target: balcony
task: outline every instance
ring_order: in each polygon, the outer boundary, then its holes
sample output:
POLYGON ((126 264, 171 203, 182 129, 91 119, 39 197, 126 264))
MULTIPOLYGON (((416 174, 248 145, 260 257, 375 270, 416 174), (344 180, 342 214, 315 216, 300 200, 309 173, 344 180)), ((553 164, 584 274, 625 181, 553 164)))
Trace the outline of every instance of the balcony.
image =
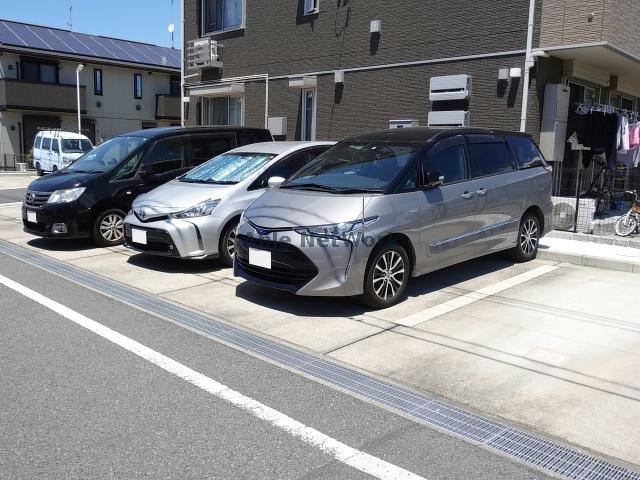
POLYGON ((174 96, 162 94, 156 94, 156 114, 155 118, 158 120, 180 120, 181 116, 180 107, 180 96, 174 96))
MULTIPOLYGON (((6 78, 0 80, 0 110, 23 110, 68 113, 73 113, 77 112, 76 85, 45 83, 6 78)), ((80 97, 82 113, 86 113, 86 88, 81 85, 80 97)))

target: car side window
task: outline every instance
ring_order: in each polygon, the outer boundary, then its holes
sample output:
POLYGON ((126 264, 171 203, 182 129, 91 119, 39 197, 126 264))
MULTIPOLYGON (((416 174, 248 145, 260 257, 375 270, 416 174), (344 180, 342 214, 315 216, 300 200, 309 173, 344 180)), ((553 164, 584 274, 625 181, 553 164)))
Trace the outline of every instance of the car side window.
POLYGON ((36 140, 35 148, 41 148, 42 144, 42 137, 37 137, 36 140))
POLYGON ((56 153, 59 153, 60 150, 59 145, 59 139, 55 138, 57 139, 52 139, 51 150, 56 153))
POLYGON ((439 172, 444 178, 444 185, 464 180, 468 177, 467 172, 467 168, 466 153, 464 145, 460 144, 445 148, 427 157, 423 164, 423 170, 425 173, 432 172, 439 172))
POLYGON ((416 166, 412 167, 403 183, 400 186, 397 191, 399 193, 404 193, 411 192, 417 190, 418 186, 418 176, 419 172, 418 165, 414 165, 416 166))
POLYGON ((263 188, 267 188, 269 178, 274 177, 281 177, 287 179, 316 157, 319 153, 315 153, 309 150, 305 150, 305 151, 294 153, 280 160, 269 168, 251 185, 250 190, 253 190, 263 188))
POLYGON ((144 156, 142 164, 143 171, 155 174, 164 173, 180 169, 184 164, 186 144, 186 137, 173 137, 175 138, 162 139, 156 142, 148 153, 144 156))
POLYGON ((236 146, 234 135, 230 133, 223 134, 215 134, 197 135, 192 136, 190 141, 191 145, 191 166, 197 166, 214 157, 232 149, 236 146))
POLYGON ((250 131, 237 131, 238 142, 238 146, 241 146, 250 144, 255 143, 273 141, 266 132, 250 131))
POLYGON ((119 169, 112 179, 117 180, 127 179, 133 177, 137 169, 140 159, 142 155, 142 152, 139 152, 128 159, 125 163, 121 165, 119 169))
POLYGON ((514 168, 510 153, 506 142, 490 142, 486 143, 471 143, 468 145, 470 156, 471 176, 474 178, 511 172, 514 168))
POLYGON ((512 136, 507 139, 514 154, 516 162, 520 170, 524 169, 545 166, 546 164, 540 151, 534 142, 530 139, 524 136, 512 136))
POLYGON ((42 149, 49 150, 50 150, 51 146, 51 138, 49 137, 44 137, 42 143, 42 149))

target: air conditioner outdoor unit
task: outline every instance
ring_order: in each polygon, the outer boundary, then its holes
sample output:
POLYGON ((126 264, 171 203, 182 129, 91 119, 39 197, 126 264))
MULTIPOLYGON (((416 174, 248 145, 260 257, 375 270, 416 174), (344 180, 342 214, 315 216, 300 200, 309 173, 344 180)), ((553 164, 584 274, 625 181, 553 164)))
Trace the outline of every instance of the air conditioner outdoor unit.
POLYGON ((469 125, 469 111, 440 111, 432 112, 434 111, 428 113, 428 126, 434 128, 446 128, 465 127, 469 125))
POLYGON ((209 38, 203 38, 189 41, 187 45, 187 61, 188 69, 195 70, 200 70, 208 68, 223 68, 223 63, 221 60, 221 47, 218 42, 209 38))
MULTIPOLYGON (((576 222, 576 199, 571 197, 560 197, 552 196, 553 210, 552 214, 553 224, 552 228, 559 230, 569 231, 573 230, 576 222)), ((594 226, 594 220, 596 208, 596 199, 582 198, 579 202, 577 225, 576 231, 580 233, 592 233, 594 226)))
POLYGON ((471 83, 471 77, 465 74, 463 75, 456 75, 432 77, 430 81, 429 101, 435 101, 460 100, 467 99, 470 95, 471 83))

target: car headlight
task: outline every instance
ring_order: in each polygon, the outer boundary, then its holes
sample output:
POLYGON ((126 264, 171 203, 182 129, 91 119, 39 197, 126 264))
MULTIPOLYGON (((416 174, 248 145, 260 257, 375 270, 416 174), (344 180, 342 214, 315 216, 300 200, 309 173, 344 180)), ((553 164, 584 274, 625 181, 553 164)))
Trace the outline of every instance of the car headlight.
POLYGON ((72 202, 78 199, 86 189, 86 187, 80 187, 76 188, 68 189, 54 191, 49 198, 47 203, 67 203, 72 202))
POLYGON ((74 159, 69 157, 63 157, 62 160, 63 164, 69 166, 67 165, 71 165, 73 163, 74 159))
POLYGON ((373 216, 352 221, 344 222, 336 224, 302 227, 295 229, 296 232, 302 235, 306 235, 337 238, 346 238, 351 234, 363 229, 368 226, 374 223, 378 220, 379 216, 373 216))
POLYGON ((172 218, 181 219, 188 218, 192 218, 210 215, 215 208, 220 202, 220 198, 215 200, 207 200, 196 205, 188 209, 178 212, 169 215, 172 218))

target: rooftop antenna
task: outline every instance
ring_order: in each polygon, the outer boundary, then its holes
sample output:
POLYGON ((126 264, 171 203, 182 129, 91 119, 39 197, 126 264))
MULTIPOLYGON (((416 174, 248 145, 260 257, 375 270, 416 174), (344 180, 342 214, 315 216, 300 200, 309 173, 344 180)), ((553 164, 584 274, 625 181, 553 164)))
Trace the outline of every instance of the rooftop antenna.
POLYGON ((168 26, 168 31, 171 35, 171 47, 173 50, 174 46, 174 34, 175 30, 174 17, 174 0, 171 0, 171 22, 168 26))
POLYGON ((71 4, 68 8, 69 14, 69 19, 67 23, 67 25, 70 31, 72 30, 72 25, 73 27, 72 20, 72 6, 71 4))

